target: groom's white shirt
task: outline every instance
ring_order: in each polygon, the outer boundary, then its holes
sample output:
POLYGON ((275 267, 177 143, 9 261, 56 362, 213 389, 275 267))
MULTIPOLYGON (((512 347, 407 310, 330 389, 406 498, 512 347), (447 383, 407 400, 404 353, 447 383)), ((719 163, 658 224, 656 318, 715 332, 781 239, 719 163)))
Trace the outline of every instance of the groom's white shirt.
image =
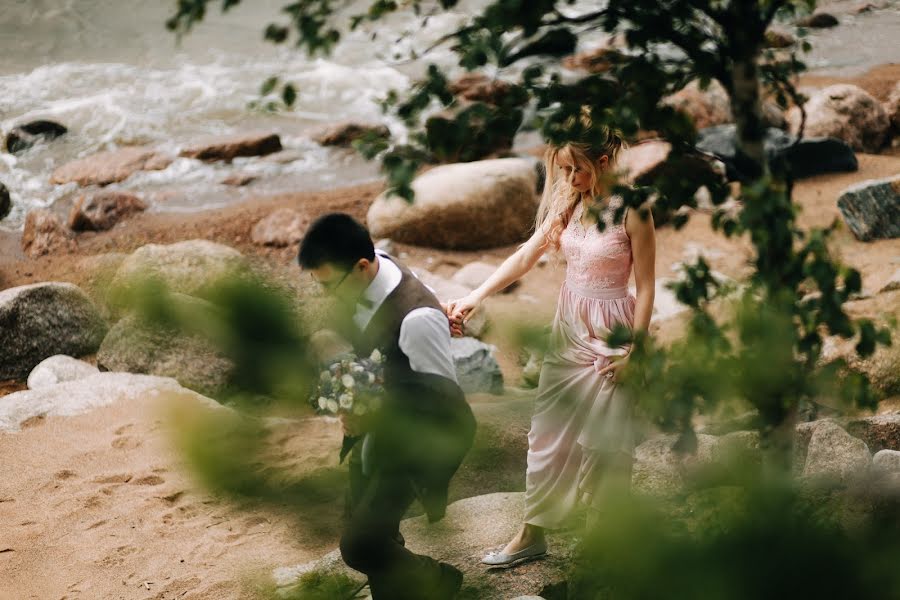
MULTIPOLYGON (((399 336, 399 345, 402 352, 408 357, 412 370, 421 373, 427 373, 439 375, 457 382, 456 372, 450 350, 449 320, 442 311, 429 307, 422 307, 410 311, 402 321, 399 336)), ((364 330, 389 294, 398 286, 402 278, 401 270, 380 251, 375 251, 379 267, 376 276, 362 295, 373 304, 370 308, 357 303, 353 319, 359 329, 364 330)))

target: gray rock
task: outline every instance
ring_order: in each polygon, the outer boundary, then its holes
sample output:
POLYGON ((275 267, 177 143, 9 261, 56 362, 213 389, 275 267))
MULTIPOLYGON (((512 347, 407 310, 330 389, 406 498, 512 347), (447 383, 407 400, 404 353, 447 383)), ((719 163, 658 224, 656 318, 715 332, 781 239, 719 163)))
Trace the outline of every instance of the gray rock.
POLYGON ((877 239, 892 239, 900 237, 900 175, 877 180, 868 180, 847 188, 840 196, 837 203, 844 220, 859 241, 869 241, 877 239))
POLYGON ((818 12, 800 19, 796 23, 798 27, 820 28, 829 28, 837 26, 839 23, 838 19, 830 13, 818 12))
POLYGON ((504 158, 438 166, 420 175, 411 183, 416 197, 412 205, 400 197, 381 195, 375 200, 368 211, 367 222, 373 237, 389 237, 399 242, 444 249, 477 249, 503 246, 527 239, 540 198, 536 192, 537 174, 532 160, 517 158, 504 158))
POLYGON ((34 390, 26 390, 7 395, 0 404, 0 432, 18 430, 23 422, 38 416, 69 416, 84 413, 97 408, 120 402, 152 402, 167 397, 176 397, 180 400, 197 402, 203 406, 220 410, 228 410, 214 401, 181 387, 173 379, 123 373, 98 373, 84 378, 34 390))
POLYGON ((275 211, 262 219, 255 225, 251 232, 251 239, 255 244, 282 247, 289 246, 300 242, 309 224, 309 218, 294 209, 284 208, 275 211))
POLYGON ((8 188, 0 181, 0 220, 6 217, 10 212, 12 208, 12 203, 10 194, 8 188))
MULTIPOLYGON (((219 394, 227 387, 234 370, 234 364, 208 340, 180 331, 149 324, 130 314, 113 326, 103 340, 97 353, 97 363, 103 370, 153 375, 173 378, 185 387, 213 397, 219 394)), ((212 305, 202 300, 181 294, 171 294, 172 300, 180 304, 181 308, 201 313, 214 310, 212 305)))
POLYGON ((96 306, 81 289, 70 283, 49 282, 22 286, 0 291, 0 379, 25 379, 36 365, 46 358, 59 354, 82 356, 96 351, 106 332, 106 326, 96 306))
POLYGON ((868 446, 861 440, 852 436, 835 422, 828 420, 821 420, 813 431, 806 457, 806 462, 803 472, 803 478, 807 480, 822 480, 844 484, 856 480, 868 472, 872 461, 868 446))
POLYGON ((451 354, 454 360, 459 384, 466 393, 485 392, 498 394, 503 392, 503 376, 498 364, 493 355, 495 348, 472 337, 451 338, 451 354))
MULTIPOLYGON (((803 138, 799 144, 794 147, 795 137, 777 128, 768 128, 766 134, 764 145, 768 161, 772 167, 783 160, 793 176, 799 178, 834 172, 851 172, 858 170, 858 162, 852 149, 847 143, 835 138, 803 138)), ((747 180, 747 167, 741 165, 737 155, 736 125, 721 125, 700 130, 697 145, 698 150, 712 154, 725 163, 728 178, 732 180, 747 180)))
POLYGON ((245 134, 214 136, 200 140, 181 151, 180 156, 197 159, 209 162, 214 161, 230 161, 237 157, 262 156, 278 152, 283 150, 279 135, 272 133, 245 134))
MULTIPOLYGON (((451 504, 444 519, 436 524, 428 524, 424 516, 403 520, 400 528, 409 549, 452 564, 464 572, 462 596, 487 600, 505 600, 519 596, 537 594, 548 585, 563 582, 571 561, 570 542, 562 536, 552 536, 547 558, 504 571, 486 570, 480 562, 481 557, 488 551, 506 543, 521 525, 524 509, 524 493, 494 493, 460 500, 451 504)), ((312 571, 341 572, 361 583, 363 579, 360 574, 344 566, 337 550, 316 561, 296 566, 276 569, 273 574, 277 585, 283 589, 296 582, 301 575, 312 571)))
POLYGON ((842 358, 851 370, 865 375, 869 380, 872 390, 881 398, 886 398, 900 394, 900 344, 895 343, 890 346, 879 345, 874 353, 867 357, 860 357, 856 352, 854 340, 844 340, 837 336, 829 336, 824 339, 822 350, 821 364, 826 364, 842 358))
POLYGON ((246 263, 242 253, 232 248, 205 240, 190 240, 168 245, 149 244, 139 248, 126 258, 119 267, 112 281, 112 288, 127 288, 137 281, 150 278, 155 279, 165 284, 170 291, 196 296, 201 296, 209 287, 225 277, 238 275, 245 267, 246 263))
POLYGON ((44 360, 33 369, 27 379, 28 388, 33 390, 55 385, 59 383, 81 379, 99 373, 97 367, 85 362, 66 355, 55 355, 44 360))
POLYGON ((697 434, 697 447, 694 453, 679 454, 674 448, 678 435, 667 435, 645 441, 635 448, 632 475, 632 489, 639 494, 662 497, 673 495, 683 490, 685 479, 696 469, 713 463, 714 457, 714 449, 719 440, 714 436, 703 434, 697 434))
POLYGON ((8 152, 12 154, 17 154, 25 150, 42 141, 47 141, 55 139, 67 133, 67 127, 53 121, 41 120, 36 121, 14 127, 7 135, 5 144, 8 152))
POLYGON ((877 452, 873 458, 873 466, 878 470, 885 472, 900 472, 900 451, 884 449, 877 452))

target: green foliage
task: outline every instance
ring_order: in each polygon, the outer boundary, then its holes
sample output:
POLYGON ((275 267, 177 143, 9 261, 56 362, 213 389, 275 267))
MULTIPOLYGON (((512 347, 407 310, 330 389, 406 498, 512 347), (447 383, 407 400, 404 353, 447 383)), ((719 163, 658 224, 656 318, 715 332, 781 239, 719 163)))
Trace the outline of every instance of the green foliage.
POLYGON ((325 573, 317 571, 312 571, 301 576, 297 584, 279 593, 277 597, 287 600, 349 600, 356 597, 356 593, 360 590, 360 586, 346 575, 341 573, 325 573))
POLYGON ((682 500, 684 510, 666 510, 639 499, 609 498, 608 518, 601 517, 583 544, 568 584, 566 600, 639 600, 660 598, 661 590, 671 600, 748 600, 762 598, 784 599, 826 597, 872 599, 894 597, 900 594, 900 577, 893 565, 900 552, 895 506, 879 511, 851 530, 839 523, 840 505, 828 502, 829 515, 821 513, 819 498, 804 497, 784 483, 756 483, 747 487, 719 487, 692 494, 682 500))

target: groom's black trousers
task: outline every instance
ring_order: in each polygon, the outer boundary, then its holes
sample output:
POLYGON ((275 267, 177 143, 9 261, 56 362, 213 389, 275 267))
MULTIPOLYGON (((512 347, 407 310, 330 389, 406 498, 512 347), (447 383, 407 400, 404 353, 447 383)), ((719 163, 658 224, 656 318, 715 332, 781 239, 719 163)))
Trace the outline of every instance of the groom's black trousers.
POLYGON ((381 468, 368 477, 362 475, 358 452, 354 452, 350 462, 351 478, 350 514, 340 542, 340 549, 344 562, 350 567, 367 575, 373 600, 425 600, 432 597, 428 590, 435 590, 440 582, 441 570, 438 562, 430 557, 414 554, 400 543, 399 523, 416 496, 407 473, 381 468))

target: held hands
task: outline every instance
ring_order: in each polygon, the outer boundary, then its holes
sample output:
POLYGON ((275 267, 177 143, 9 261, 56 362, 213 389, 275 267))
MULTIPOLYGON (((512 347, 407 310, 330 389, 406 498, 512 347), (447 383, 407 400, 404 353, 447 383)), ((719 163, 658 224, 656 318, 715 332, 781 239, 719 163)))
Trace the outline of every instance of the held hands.
POLYGON ((620 357, 617 356, 611 357, 611 363, 598 371, 599 376, 608 377, 612 382, 617 383, 621 380, 621 371, 628 367, 630 353, 620 357))
POLYGON ((445 310, 450 321, 451 333, 454 337, 462 337, 464 328, 466 322, 477 309, 480 305, 481 301, 470 294, 460 299, 453 300, 445 305, 445 310))

